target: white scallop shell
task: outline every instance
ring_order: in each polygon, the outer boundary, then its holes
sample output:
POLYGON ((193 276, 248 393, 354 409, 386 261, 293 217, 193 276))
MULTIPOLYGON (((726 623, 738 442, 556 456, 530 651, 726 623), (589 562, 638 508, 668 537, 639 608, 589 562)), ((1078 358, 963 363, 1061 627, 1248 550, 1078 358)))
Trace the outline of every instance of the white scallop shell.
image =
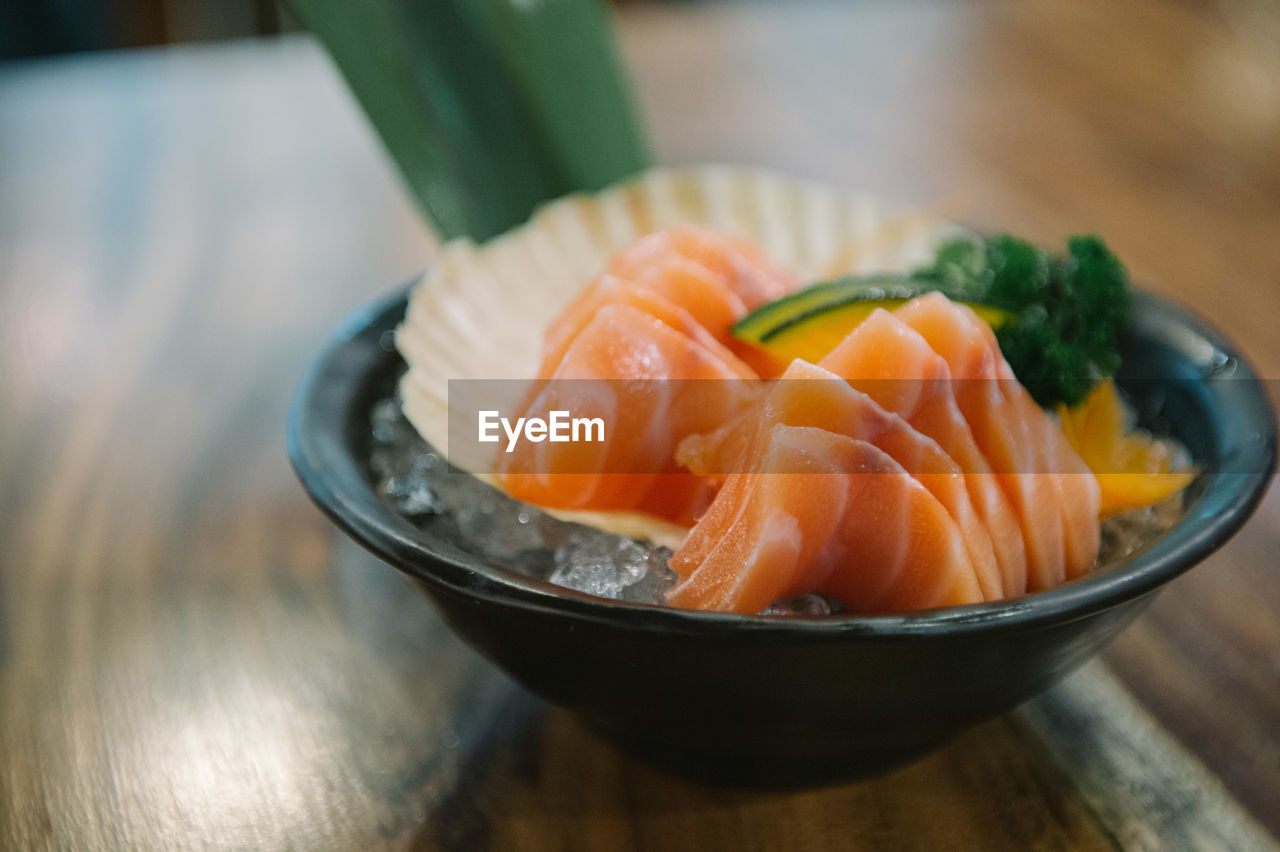
MULTIPOLYGON (((425 439, 447 454, 449 425, 448 382, 452 379, 532 379, 539 363, 543 330, 565 305, 602 270, 608 258, 648 233, 682 224, 701 224, 741 236, 761 247, 772 260, 806 282, 853 272, 905 270, 928 260, 938 240, 957 231, 956 226, 926 214, 910 211, 868 195, 841 191, 757 169, 718 165, 648 172, 596 194, 574 194, 540 207, 527 223, 480 246, 464 238, 445 243, 430 271, 412 292, 406 317, 395 333, 397 346, 410 367, 399 385, 407 417, 425 439)), ((686 529, 631 512, 552 512, 558 516, 622 534, 675 546, 686 529)))

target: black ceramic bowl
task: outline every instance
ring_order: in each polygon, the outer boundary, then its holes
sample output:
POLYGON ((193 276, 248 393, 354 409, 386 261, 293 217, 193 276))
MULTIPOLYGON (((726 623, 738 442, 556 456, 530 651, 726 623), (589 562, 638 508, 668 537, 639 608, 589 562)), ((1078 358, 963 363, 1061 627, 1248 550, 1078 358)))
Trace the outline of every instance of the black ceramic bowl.
POLYGON ((1120 382, 1189 448, 1204 474, 1188 491, 1188 514, 1171 532, 1130 557, 1058 589, 1013 600, 893 616, 778 618, 687 611, 602 600, 497 569, 412 525, 378 498, 367 469, 370 407, 403 366, 389 334, 405 311, 404 293, 361 307, 338 327, 298 387, 289 416, 288 447, 297 473, 314 500, 339 526, 372 552, 418 581, 456 633, 525 686, 650 760, 693 774, 756 784, 785 785, 823 781, 882 769, 933 748, 961 729, 1015 707, 1090 658, 1137 615, 1160 587, 1213 552, 1244 523, 1264 492, 1275 462, 1276 424, 1268 397, 1253 371, 1228 340, 1201 319, 1153 295, 1138 292, 1120 382))

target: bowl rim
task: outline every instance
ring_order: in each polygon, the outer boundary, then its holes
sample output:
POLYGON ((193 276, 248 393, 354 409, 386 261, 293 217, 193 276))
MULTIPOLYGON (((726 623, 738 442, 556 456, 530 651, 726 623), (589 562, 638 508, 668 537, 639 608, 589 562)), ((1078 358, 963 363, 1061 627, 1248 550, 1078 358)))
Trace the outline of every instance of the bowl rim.
POLYGON ((1151 593, 1219 548, 1248 520, 1265 493, 1276 466, 1277 429, 1274 408, 1255 370, 1228 338, 1194 312, 1150 291, 1134 287, 1135 326, 1143 317, 1168 330, 1192 335, 1234 361, 1234 378, 1245 379, 1238 404, 1251 418, 1257 441, 1244 449, 1252 460, 1241 472, 1211 475, 1196 503, 1211 499, 1221 504, 1217 511, 1188 524, 1191 514, 1153 544, 1112 564, 1106 571, 1082 577, 1050 590, 1009 599, 887 615, 766 616, 690 610, 606 599, 567 589, 494 566, 426 535, 377 496, 353 454, 347 427, 355 406, 368 402, 369 378, 401 359, 390 338, 407 305, 408 293, 420 278, 358 306, 333 329, 297 384, 288 410, 287 451, 296 474, 315 504, 341 529, 383 561, 434 589, 508 606, 637 629, 704 635, 733 631, 739 636, 820 638, 849 635, 901 638, 1052 626, 1084 618, 1151 593))

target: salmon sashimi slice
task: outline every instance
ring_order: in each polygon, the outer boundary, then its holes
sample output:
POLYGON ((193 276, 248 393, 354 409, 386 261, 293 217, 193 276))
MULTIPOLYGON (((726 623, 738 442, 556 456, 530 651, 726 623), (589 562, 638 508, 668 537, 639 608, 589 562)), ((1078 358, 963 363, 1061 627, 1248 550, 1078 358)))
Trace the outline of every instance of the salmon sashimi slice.
POLYGON ((726 234, 695 226, 684 226, 649 235, 615 257, 608 266, 608 273, 646 288, 657 290, 689 309, 712 334, 763 377, 775 376, 786 366, 769 352, 733 337, 731 331, 733 324, 751 310, 785 295, 796 288, 797 282, 793 275, 774 266, 754 245, 726 234), (717 286, 708 288, 709 281, 717 286))
POLYGON ((667 593, 667 603, 678 607, 754 614, 780 598, 810 592, 832 566, 821 557, 844 518, 848 493, 840 459, 827 457, 793 440, 769 447, 756 470, 730 476, 712 504, 668 563, 684 579, 667 593))
POLYGON ((557 363, 567 345, 604 305, 637 298, 636 294, 646 294, 681 309, 709 334, 758 372, 776 371, 776 361, 771 356, 732 337, 731 327, 753 308, 786 294, 797 286, 793 276, 774 267, 755 247, 733 237, 702 228, 687 226, 650 234, 610 259, 605 272, 570 302, 544 332, 542 377, 550 374, 545 365, 557 363))
POLYGON ((1066 546, 1057 486, 1045 473, 1045 446, 1033 436, 1027 414, 1006 392, 1013 376, 991 337, 991 348, 981 333, 963 314, 951 310, 950 300, 922 297, 899 308, 894 314, 907 326, 916 331, 947 364, 955 381, 956 401, 980 448, 1013 506, 1022 532, 1027 562, 1027 590, 1034 591, 1060 583, 1065 576, 1066 546))
POLYGON ((982 600, 997 600, 1004 596, 1004 586, 989 534, 971 500, 964 472, 938 443, 830 371, 798 359, 791 364, 760 404, 741 415, 738 421, 708 435, 692 435, 677 450, 677 460, 696 473, 749 470, 760 452, 760 440, 777 425, 816 427, 867 442, 879 448, 916 479, 947 509, 958 527, 977 576, 982 600))
POLYGON ((710 335, 725 345, 729 342, 728 328, 747 312, 744 303, 729 287, 728 283, 715 279, 709 271, 678 255, 670 255, 635 273, 624 271, 611 271, 593 281, 576 297, 545 330, 543 352, 544 362, 555 357, 591 320, 601 308, 616 301, 625 293, 638 291, 660 299, 683 310, 710 335))
POLYGON ((732 341, 731 326, 751 310, 794 289, 795 279, 774 267, 752 247, 723 234, 696 227, 684 227, 650 234, 610 259, 604 274, 585 288, 546 329, 544 337, 546 353, 561 348, 565 340, 577 334, 599 307, 609 302, 622 284, 660 296, 685 310, 715 338, 728 346, 732 341))
MULTIPOLYGON (((689 261, 726 286, 742 303, 747 312, 783 296, 797 287, 794 275, 777 267, 753 244, 728 234, 697 226, 686 225, 648 235, 610 261, 607 271, 625 278, 645 278, 661 260, 677 257, 689 261)), ((713 334, 728 334, 728 328, 708 327, 713 334)))
POLYGON ((814 589, 837 598, 854 612, 891 612, 973 602, 983 599, 972 564, 955 523, 940 501, 884 451, 867 442, 820 428, 777 425, 761 437, 763 452, 752 472, 730 474, 721 492, 669 564, 684 579, 667 594, 668 603, 677 607, 756 613, 774 600, 814 589))
POLYGON ((1012 373, 989 326, 968 309, 935 292, 914 300, 894 311, 898 318, 918 332, 947 363, 957 386, 957 401, 979 445, 1017 511, 1027 548, 1029 591, 1041 591, 1086 573, 1095 562, 1101 537, 1097 520, 1100 494, 1096 481, 1049 415, 1040 409, 1012 373))
POLYGON ((542 416, 553 410, 572 411, 576 417, 600 417, 613 428, 604 444, 525 444, 514 454, 499 456, 498 472, 511 496, 559 509, 635 509, 690 525, 707 507, 718 483, 683 472, 674 464, 674 446, 691 431, 706 431, 730 419, 759 389, 746 386, 758 378, 757 371, 734 352, 743 348, 730 337, 730 326, 756 305, 777 297, 796 285, 792 277, 776 269, 750 245, 707 229, 688 227, 650 234, 611 259, 605 272, 576 297, 546 329, 538 378, 520 406, 525 417, 542 416))
POLYGON ((548 330, 544 340, 544 353, 538 376, 544 379, 554 375, 571 343, 602 309, 610 305, 626 305, 648 313, 673 329, 686 335, 724 361, 728 367, 743 378, 756 378, 756 373, 727 346, 708 331, 706 325, 685 307, 664 295, 660 289, 652 289, 606 274, 593 283, 548 330))
POLYGON ((1000 597, 1024 594, 1027 586, 1027 558, 1023 535, 1017 515, 976 442, 970 427, 957 404, 949 367, 923 337, 889 312, 878 308, 821 361, 821 365, 864 392, 936 442, 964 473, 964 485, 989 542, 984 545, 971 533, 968 537, 987 599, 998 585, 1000 597))
POLYGON ((521 406, 522 416, 547 418, 550 411, 570 411, 575 417, 600 418, 605 424, 604 441, 520 442, 511 453, 498 452, 496 471, 510 496, 549 507, 568 509, 637 509, 688 525, 709 505, 715 484, 678 469, 673 456, 678 442, 687 434, 711 430, 735 417, 758 397, 761 387, 751 371, 722 349, 711 348, 642 309, 626 303, 602 306, 565 349, 550 375, 533 383, 521 406))

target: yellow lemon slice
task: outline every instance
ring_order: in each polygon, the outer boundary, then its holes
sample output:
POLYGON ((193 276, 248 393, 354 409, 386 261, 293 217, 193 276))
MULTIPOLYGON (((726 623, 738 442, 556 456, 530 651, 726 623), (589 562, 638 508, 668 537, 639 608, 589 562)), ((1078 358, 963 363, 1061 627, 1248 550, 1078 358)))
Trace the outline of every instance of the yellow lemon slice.
POLYGON ((1058 411, 1065 437, 1097 478, 1101 491, 1100 515, 1104 518, 1127 510, 1155 504, 1167 499, 1190 484, 1197 473, 1193 470, 1174 470, 1174 452, 1170 444, 1142 430, 1129 430, 1126 410, 1112 381, 1108 379, 1100 383, 1083 402, 1071 408, 1060 407, 1058 411))

